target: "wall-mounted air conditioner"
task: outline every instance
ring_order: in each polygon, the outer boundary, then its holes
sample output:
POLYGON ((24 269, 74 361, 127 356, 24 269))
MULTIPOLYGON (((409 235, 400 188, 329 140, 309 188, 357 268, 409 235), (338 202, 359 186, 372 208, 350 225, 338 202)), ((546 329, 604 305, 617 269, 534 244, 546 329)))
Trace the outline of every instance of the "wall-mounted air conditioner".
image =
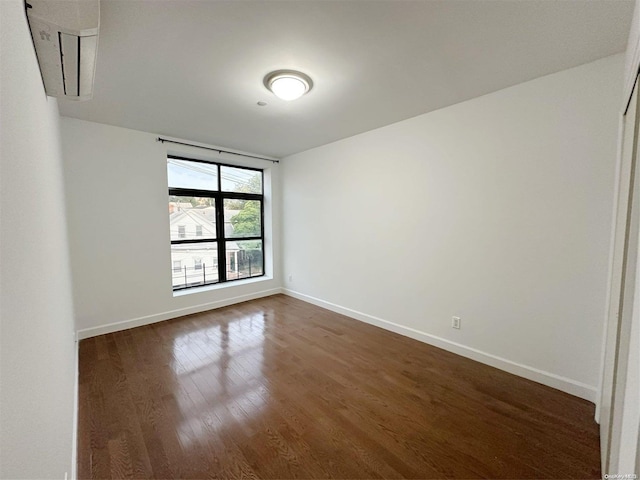
POLYGON ((92 98, 96 61, 100 7, 99 0, 26 0, 27 16, 35 48, 47 95, 75 100, 86 100, 92 98))

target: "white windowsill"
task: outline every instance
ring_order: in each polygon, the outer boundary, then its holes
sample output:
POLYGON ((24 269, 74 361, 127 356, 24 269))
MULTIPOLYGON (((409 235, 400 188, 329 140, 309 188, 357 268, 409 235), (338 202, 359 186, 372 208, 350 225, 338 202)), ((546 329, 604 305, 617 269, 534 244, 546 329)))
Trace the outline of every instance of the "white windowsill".
POLYGON ((218 290, 222 290, 245 285, 260 283, 273 280, 272 276, 265 275, 259 277, 216 284, 209 285, 198 287, 194 287, 176 291, 173 292, 173 297, 178 297, 192 294, 218 290))

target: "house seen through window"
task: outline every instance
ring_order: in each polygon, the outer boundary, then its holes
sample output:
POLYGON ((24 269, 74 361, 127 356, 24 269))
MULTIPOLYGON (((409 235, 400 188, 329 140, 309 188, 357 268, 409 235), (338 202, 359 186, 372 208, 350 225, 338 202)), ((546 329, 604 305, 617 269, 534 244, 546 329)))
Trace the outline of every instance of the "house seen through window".
POLYGON ((177 157, 169 156, 167 161, 169 194, 169 209, 172 267, 172 283, 175 290, 260 276, 264 275, 264 217, 263 174, 262 170, 239 167, 177 157))

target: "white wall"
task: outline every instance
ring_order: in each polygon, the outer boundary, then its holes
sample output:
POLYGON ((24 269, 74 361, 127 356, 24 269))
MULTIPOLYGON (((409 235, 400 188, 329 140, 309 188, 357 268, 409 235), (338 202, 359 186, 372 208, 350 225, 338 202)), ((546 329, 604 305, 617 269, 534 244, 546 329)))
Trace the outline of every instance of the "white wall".
POLYGON ((281 284, 278 267, 267 258, 266 270, 271 278, 250 280, 221 287, 208 287, 205 291, 174 296, 172 292, 166 163, 167 152, 189 157, 215 160, 265 169, 265 184, 270 177, 274 196, 266 189, 265 214, 265 249, 278 251, 279 209, 277 193, 279 189, 278 166, 266 161, 245 159, 156 141, 157 135, 128 129, 62 117, 62 137, 74 292, 77 327, 81 338, 175 317, 273 293, 281 284), (273 204, 273 219, 269 214, 273 204))
POLYGON ((45 96, 24 12, 23 1, 1 0, 0 5, 0 112, 1 118, 0 225, 0 317, 1 321, 0 478, 64 478, 65 472, 72 473, 74 410, 74 393, 76 366, 73 317, 59 138, 59 120, 56 100, 45 96))
POLYGON ((624 84, 624 99, 627 100, 631 97, 636 78, 638 74, 640 65, 640 2, 636 0, 627 44, 627 49, 625 53, 624 84))
POLYGON ((565 390, 595 401, 606 296, 618 120, 624 56, 616 55, 308 151, 283 160, 283 274, 288 292, 315 302, 565 390), (454 331, 450 326, 453 314, 462 317, 462 328, 454 331))

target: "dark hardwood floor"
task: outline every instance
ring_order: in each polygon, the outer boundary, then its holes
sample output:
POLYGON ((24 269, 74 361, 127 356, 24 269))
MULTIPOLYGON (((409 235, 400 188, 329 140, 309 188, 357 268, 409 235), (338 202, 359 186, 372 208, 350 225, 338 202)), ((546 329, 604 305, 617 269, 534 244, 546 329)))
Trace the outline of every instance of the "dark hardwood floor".
POLYGON ((80 347, 78 478, 341 478, 600 478, 598 429, 593 419, 593 405, 575 397, 387 331, 357 321, 283 295, 278 295, 225 308, 81 341, 80 347))

